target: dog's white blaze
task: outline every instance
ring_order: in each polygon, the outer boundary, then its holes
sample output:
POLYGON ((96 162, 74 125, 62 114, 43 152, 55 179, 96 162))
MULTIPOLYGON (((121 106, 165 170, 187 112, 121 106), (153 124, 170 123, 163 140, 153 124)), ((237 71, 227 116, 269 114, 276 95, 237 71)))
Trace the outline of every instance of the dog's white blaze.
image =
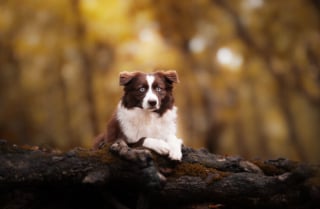
POLYGON ((148 101, 152 100, 157 102, 155 107, 157 110, 159 107, 159 100, 157 96, 153 91, 152 86, 155 79, 156 78, 152 75, 147 75, 146 78, 148 85, 148 90, 142 102, 142 105, 143 109, 148 109, 150 107, 148 103, 148 101))

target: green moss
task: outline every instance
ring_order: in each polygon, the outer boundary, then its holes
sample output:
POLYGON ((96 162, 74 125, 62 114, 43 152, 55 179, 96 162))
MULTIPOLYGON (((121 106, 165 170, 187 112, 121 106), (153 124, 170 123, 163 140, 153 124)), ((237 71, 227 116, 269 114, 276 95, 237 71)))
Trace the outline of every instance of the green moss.
POLYGON ((266 164, 265 162, 258 160, 254 160, 256 161, 251 161, 260 168, 263 172, 265 174, 269 176, 276 175, 280 175, 286 172, 284 169, 276 167, 277 166, 270 164, 266 164))
POLYGON ((110 146, 111 145, 107 144, 101 149, 96 150, 80 149, 76 149, 74 150, 76 155, 80 157, 87 158, 95 158, 100 160, 105 163, 111 163, 117 161, 117 158, 116 158, 111 154, 109 150, 110 146))
POLYGON ((253 163, 259 167, 264 173, 265 174, 270 176, 275 175, 280 175, 287 172, 290 172, 298 168, 303 163, 296 161, 294 161, 282 158, 277 158, 279 159, 271 160, 265 160, 267 161, 261 160, 255 160, 251 162, 253 163))
POLYGON ((175 177, 186 176, 197 176, 207 181, 205 182, 211 183, 229 175, 227 172, 225 172, 219 171, 213 168, 209 168, 204 166, 200 164, 194 163, 180 163, 182 164, 177 165, 174 170, 172 175, 175 177))

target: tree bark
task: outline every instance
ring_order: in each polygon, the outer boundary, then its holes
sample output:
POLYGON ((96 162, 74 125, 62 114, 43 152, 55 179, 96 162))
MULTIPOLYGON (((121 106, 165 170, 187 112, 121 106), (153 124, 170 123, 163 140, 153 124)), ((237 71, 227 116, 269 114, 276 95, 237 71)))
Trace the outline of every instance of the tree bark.
POLYGON ((111 146, 107 145, 102 149, 96 150, 77 148, 64 153, 42 150, 37 147, 20 147, 8 145, 5 141, 1 141, 0 150, 0 208, 158 208, 317 208, 320 204, 320 171, 319 166, 295 162, 285 159, 248 161, 240 157, 215 155, 203 149, 197 150, 187 147, 183 147, 183 162, 174 162, 142 148, 132 148, 121 142, 117 142, 111 146))

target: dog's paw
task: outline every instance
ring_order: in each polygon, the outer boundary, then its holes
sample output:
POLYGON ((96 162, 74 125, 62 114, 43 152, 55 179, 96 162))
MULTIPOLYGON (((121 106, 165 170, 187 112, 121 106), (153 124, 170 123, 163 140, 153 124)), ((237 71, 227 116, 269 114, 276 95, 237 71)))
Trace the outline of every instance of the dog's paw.
POLYGON ((112 144, 109 149, 110 149, 110 151, 114 153, 118 153, 122 150, 128 150, 129 148, 126 142, 122 140, 118 140, 112 144))
POLYGON ((182 150, 182 140, 177 138, 176 136, 172 136, 168 138, 168 143, 170 147, 169 157, 171 160, 180 161, 182 160, 182 155, 183 157, 182 150))
POLYGON ((160 140, 155 144, 154 148, 154 152, 155 151, 160 154, 162 155, 166 155, 169 154, 170 150, 170 149, 169 145, 164 141, 160 140))
POLYGON ((172 149, 169 153, 169 158, 172 160, 181 161, 182 157, 182 153, 181 148, 176 148, 178 149, 172 149))
POLYGON ((169 154, 170 150, 170 147, 167 142, 166 142, 162 140, 150 138, 146 138, 144 141, 143 146, 153 150, 154 151, 161 155, 165 155, 169 154))

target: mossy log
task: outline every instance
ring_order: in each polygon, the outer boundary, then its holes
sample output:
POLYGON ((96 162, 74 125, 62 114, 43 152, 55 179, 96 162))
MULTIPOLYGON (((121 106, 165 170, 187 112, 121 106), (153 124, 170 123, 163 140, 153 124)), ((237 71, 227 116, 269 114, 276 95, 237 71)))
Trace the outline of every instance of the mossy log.
POLYGON ((215 155, 203 149, 197 150, 183 146, 183 162, 173 162, 164 157, 140 148, 130 148, 125 144, 117 143, 111 146, 106 145, 103 149, 96 150, 77 148, 64 153, 42 150, 36 147, 19 147, 9 145, 2 141, 0 145, 0 208, 141 208, 297 208, 319 208, 320 202, 320 171, 319 166, 295 162, 285 159, 267 160, 246 160, 239 157, 215 155))

